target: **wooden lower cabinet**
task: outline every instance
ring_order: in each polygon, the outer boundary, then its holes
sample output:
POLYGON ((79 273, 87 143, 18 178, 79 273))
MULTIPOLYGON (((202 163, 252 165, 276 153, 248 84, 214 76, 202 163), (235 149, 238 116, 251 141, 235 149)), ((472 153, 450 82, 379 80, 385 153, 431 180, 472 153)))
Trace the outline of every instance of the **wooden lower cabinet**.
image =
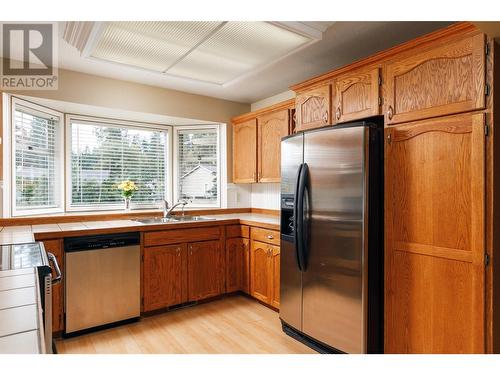
POLYGON ((244 243, 242 258, 242 265, 241 286, 241 291, 247 294, 250 294, 250 239, 243 239, 243 245, 244 243))
POLYGON ((250 261, 250 294, 255 298, 267 304, 279 308, 279 247, 261 242, 252 240, 251 242, 250 261))
POLYGON ((248 247, 249 240, 244 238, 231 238, 226 240, 226 292, 232 292, 241 290, 244 283, 243 277, 248 273, 244 272, 245 265, 244 263, 245 257, 248 247))
MULTIPOLYGON (((58 332, 64 330, 64 280, 58 284, 52 285, 52 332, 58 332)), ((62 244, 62 239, 55 239, 53 240, 47 240, 43 241, 44 246, 46 251, 52 253, 56 258, 61 271, 64 276, 64 260, 62 244)), ((55 277, 55 274, 52 275, 55 277)))
POLYGON ((413 123, 386 129, 385 204, 385 228, 386 232, 385 263, 385 353, 485 353, 485 138, 483 114, 465 114, 413 123))
POLYGON ((223 255, 222 255, 219 241, 205 241, 201 242, 188 243, 188 301, 194 301, 218 295, 223 292, 223 255))
POLYGON ((143 292, 144 304, 144 311, 149 311, 180 304, 187 301, 187 244, 177 244, 175 245, 149 247, 144 249, 144 288, 143 292))
POLYGON ((276 308, 279 308, 280 304, 280 248, 276 246, 272 246, 272 292, 271 305, 276 308))

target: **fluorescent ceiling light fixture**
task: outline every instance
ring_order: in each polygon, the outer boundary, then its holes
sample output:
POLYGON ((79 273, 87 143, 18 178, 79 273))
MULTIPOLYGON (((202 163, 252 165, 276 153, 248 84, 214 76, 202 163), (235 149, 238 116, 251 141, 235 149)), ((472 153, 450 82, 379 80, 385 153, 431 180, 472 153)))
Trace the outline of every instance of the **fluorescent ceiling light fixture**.
MULTIPOLYGON (((147 70, 171 76, 219 85, 227 85, 256 72, 321 39, 322 34, 326 26, 302 22, 238 22, 234 21, 224 22, 185 21, 169 22, 133 22, 95 22, 91 33, 87 31, 85 35, 86 41, 84 48, 79 48, 83 56, 91 58, 147 70)), ((78 30, 74 22, 68 22, 66 29, 78 30)), ((65 38, 71 44, 76 47, 77 43, 65 38)), ((82 46, 82 41, 78 40, 78 46, 82 46)))

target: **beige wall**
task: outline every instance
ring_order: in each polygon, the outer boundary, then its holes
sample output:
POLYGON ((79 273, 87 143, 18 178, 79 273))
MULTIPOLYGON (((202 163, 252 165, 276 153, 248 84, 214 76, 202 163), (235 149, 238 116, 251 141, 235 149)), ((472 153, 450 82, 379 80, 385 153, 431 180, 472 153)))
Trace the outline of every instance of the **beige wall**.
POLYGON ((228 182, 232 182, 232 131, 230 119, 235 116, 250 111, 250 104, 235 102, 151 86, 60 69, 58 90, 48 91, 16 91, 12 94, 24 95, 49 99, 110 108, 202 120, 227 123, 227 150, 228 182))
POLYGON ((286 91, 267 98, 265 98, 251 104, 251 111, 255 111, 287 100, 294 98, 296 96, 294 91, 288 90, 286 91))

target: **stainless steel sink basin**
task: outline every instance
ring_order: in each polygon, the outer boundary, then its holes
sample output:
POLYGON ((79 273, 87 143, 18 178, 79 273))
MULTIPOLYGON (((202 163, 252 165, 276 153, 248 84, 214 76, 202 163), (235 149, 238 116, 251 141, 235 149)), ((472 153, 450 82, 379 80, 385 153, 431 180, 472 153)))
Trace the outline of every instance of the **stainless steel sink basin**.
POLYGON ((177 216, 161 217, 157 217, 138 219, 133 220, 143 224, 150 224, 173 223, 180 222, 199 221, 210 220, 210 218, 201 216, 181 215, 177 216))

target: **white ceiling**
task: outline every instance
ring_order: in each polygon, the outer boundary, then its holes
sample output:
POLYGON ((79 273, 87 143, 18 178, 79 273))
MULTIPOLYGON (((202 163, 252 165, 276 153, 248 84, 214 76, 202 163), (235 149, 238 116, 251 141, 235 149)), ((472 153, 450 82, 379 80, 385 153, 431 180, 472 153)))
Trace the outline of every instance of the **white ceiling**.
POLYGON ((220 28, 221 22, 186 22, 185 31, 177 36, 176 47, 160 42, 154 37, 165 32, 171 35, 175 22, 160 22, 148 24, 150 36, 149 43, 137 38, 134 28, 146 29, 140 22, 113 22, 116 31, 111 28, 107 35, 105 29, 88 57, 62 39, 65 23, 61 22, 59 26, 60 33, 59 50, 59 67, 65 69, 125 80, 241 102, 251 103, 287 90, 289 86, 372 54, 450 24, 446 22, 306 22, 309 26, 326 29, 321 40, 307 44, 308 40, 280 47, 284 42, 267 41, 261 49, 253 47, 250 42, 272 35, 269 31, 262 33, 262 27, 257 27, 250 22, 229 22, 226 28, 220 28), (201 34, 206 35, 214 32, 217 37, 196 45, 201 34), (263 51, 264 57, 255 59, 255 55, 246 51, 263 51), (245 38, 253 32, 256 38, 245 38), (210 58, 216 51, 218 58, 210 58), (159 72, 171 68, 166 74, 159 72), (165 55, 170 57, 165 62, 165 55))

